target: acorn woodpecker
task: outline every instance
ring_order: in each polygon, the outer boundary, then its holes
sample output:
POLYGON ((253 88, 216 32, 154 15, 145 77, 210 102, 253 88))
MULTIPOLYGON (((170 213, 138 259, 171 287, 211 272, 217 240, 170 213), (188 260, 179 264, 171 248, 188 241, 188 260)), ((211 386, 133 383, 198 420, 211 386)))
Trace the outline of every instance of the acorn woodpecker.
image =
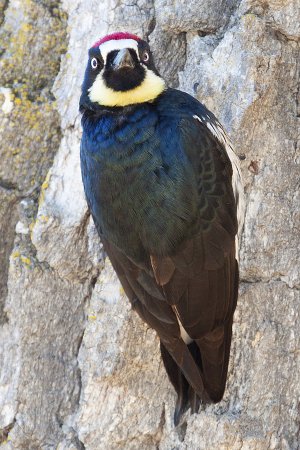
POLYGON ((230 350, 233 316, 236 306, 238 291, 238 242, 243 220, 243 190, 238 159, 224 130, 214 115, 202 104, 188 94, 168 87, 156 69, 148 43, 131 33, 115 33, 98 40, 90 50, 80 101, 80 110, 82 114, 81 169, 86 198, 98 232, 107 253, 133 308, 147 324, 156 331, 160 341, 161 356, 168 376, 177 393, 174 421, 176 426, 187 408, 196 413, 201 403, 218 402, 222 399, 225 388, 230 350))

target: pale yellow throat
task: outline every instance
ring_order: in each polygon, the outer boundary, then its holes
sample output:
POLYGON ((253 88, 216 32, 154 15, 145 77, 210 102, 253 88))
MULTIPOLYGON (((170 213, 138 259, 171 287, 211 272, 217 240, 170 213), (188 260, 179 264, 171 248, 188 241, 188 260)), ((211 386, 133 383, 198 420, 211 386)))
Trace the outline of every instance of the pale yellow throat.
POLYGON ((142 83, 137 87, 127 91, 116 91, 106 86, 102 77, 102 72, 97 76, 93 84, 89 90, 89 97, 92 102, 96 102, 103 106, 123 106, 152 101, 162 93, 166 86, 164 80, 151 71, 146 69, 146 75, 142 83))

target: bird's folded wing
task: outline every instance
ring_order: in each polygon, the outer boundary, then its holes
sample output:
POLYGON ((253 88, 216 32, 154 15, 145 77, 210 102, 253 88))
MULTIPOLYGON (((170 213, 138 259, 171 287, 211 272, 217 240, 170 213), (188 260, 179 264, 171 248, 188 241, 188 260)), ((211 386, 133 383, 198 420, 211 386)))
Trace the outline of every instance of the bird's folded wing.
POLYGON ((223 394, 228 366, 232 319, 237 297, 238 269, 235 254, 235 236, 237 232, 236 205, 231 182, 232 168, 223 146, 203 123, 190 118, 180 120, 179 143, 187 155, 197 184, 198 194, 198 214, 188 232, 186 237, 172 253, 163 257, 149 254, 144 266, 150 270, 143 269, 112 244, 104 241, 104 246, 133 306, 148 325, 154 328, 167 349, 197 393, 203 397, 203 384, 212 399, 217 401, 223 394), (201 353, 201 367, 197 366, 186 345, 180 337, 180 330, 177 317, 190 337, 197 343, 201 353))

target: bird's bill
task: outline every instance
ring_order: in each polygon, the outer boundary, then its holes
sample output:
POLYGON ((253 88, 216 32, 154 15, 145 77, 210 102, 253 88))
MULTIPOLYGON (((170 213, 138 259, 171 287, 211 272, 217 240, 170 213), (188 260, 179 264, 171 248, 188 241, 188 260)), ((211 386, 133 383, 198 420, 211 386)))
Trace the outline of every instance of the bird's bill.
POLYGON ((119 50, 113 62, 113 68, 114 70, 118 70, 126 68, 127 69, 133 69, 135 66, 135 64, 129 50, 126 48, 119 50))

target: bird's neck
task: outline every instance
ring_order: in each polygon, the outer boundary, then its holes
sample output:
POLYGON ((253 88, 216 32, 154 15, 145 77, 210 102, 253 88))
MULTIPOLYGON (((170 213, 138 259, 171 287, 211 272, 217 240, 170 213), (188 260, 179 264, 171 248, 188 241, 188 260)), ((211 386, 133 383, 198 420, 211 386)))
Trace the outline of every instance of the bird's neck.
POLYGON ((125 90, 115 90, 107 86, 101 74, 99 74, 89 90, 89 97, 92 102, 108 107, 121 107, 146 103, 144 102, 154 101, 166 88, 165 81, 157 74, 152 71, 146 69, 143 81, 137 86, 131 89, 125 90))

